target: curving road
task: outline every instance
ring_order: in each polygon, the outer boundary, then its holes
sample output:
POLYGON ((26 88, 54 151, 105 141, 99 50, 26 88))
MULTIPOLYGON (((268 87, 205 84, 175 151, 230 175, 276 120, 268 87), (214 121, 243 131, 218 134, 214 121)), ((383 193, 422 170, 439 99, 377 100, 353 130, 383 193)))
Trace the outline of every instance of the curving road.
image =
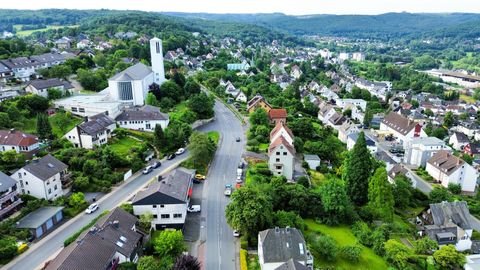
POLYGON ((218 148, 214 159, 210 167, 205 184, 202 203, 203 208, 202 215, 203 220, 200 235, 200 239, 202 243, 204 252, 200 255, 201 259, 204 263, 204 269, 213 270, 234 270, 239 265, 237 261, 238 251, 236 250, 237 242, 232 233, 232 229, 226 224, 225 213, 225 209, 230 199, 223 194, 225 184, 231 184, 235 187, 236 173, 237 166, 245 149, 245 134, 244 129, 239 120, 225 105, 217 101, 215 105, 215 112, 216 120, 198 130, 205 131, 216 130, 221 134, 218 148), (241 138, 241 142, 236 142, 237 137, 241 138))

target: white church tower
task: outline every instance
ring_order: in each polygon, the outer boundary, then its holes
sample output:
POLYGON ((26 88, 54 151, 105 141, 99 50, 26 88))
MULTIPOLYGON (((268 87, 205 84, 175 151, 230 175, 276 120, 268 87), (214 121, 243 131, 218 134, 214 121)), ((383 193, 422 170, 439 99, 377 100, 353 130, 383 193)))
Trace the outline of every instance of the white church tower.
POLYGON ((156 37, 155 37, 150 40, 150 44, 151 62, 152 66, 151 67, 154 74, 154 82, 159 85, 161 85, 166 79, 165 80, 165 75, 163 57, 162 40, 156 37))

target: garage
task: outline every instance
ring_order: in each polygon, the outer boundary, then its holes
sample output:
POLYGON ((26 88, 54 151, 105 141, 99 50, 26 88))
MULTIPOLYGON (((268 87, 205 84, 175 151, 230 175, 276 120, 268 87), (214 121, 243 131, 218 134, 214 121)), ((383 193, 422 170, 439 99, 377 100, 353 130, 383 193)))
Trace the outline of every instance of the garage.
POLYGON ((17 228, 22 228, 29 229, 34 238, 39 238, 47 234, 48 232, 53 230, 57 224, 63 220, 63 215, 62 213, 63 207, 42 207, 30 213, 20 220, 17 224, 17 228))

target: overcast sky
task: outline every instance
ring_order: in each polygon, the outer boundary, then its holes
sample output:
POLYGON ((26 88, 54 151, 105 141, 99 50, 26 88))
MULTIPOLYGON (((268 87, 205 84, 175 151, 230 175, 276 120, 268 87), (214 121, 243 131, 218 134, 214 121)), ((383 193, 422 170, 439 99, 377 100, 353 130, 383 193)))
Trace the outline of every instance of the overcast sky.
POLYGON ((465 12, 480 13, 480 0, 167 0, 62 0, 25 0, 21 1, 1 0, 0 8, 25 9, 60 8, 79 9, 107 9, 161 11, 194 12, 225 13, 265 13, 280 12, 293 15, 314 14, 379 14, 389 12, 437 13, 442 12, 465 12))

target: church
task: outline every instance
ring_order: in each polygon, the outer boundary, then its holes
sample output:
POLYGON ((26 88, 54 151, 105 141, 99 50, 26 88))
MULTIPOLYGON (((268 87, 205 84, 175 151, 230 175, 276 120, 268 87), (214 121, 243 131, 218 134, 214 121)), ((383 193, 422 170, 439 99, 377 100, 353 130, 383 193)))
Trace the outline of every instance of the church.
POLYGON ((67 98, 58 100, 54 102, 56 108, 71 112, 73 114, 81 116, 92 116, 105 111, 110 117, 114 118, 118 116, 124 108, 143 105, 151 84, 155 83, 160 85, 166 80, 165 76, 163 58, 162 41, 158 38, 152 38, 150 41, 150 49, 152 66, 148 67, 142 63, 138 63, 120 72, 108 79, 108 87, 97 94, 89 95, 77 95, 67 98))

